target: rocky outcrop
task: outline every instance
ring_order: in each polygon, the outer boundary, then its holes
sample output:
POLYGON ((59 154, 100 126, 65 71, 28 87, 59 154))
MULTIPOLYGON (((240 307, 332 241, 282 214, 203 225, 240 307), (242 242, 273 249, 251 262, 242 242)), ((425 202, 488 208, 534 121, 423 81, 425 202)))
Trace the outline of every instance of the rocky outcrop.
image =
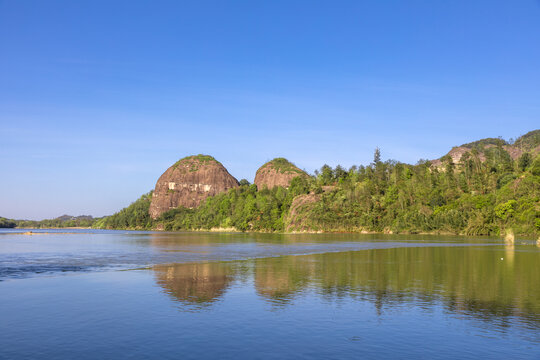
POLYGON ((294 198, 285 221, 285 227, 287 232, 296 231, 311 231, 313 230, 310 223, 308 214, 309 214, 315 204, 322 199, 320 195, 310 193, 297 196, 294 198))
MULTIPOLYGON (((435 167, 439 168, 444 167, 443 160, 447 155, 451 158, 453 163, 456 164, 460 163, 462 156, 466 153, 471 153, 471 148, 466 147, 462 145, 463 146, 454 147, 443 157, 439 159, 433 160, 431 161, 431 165, 435 167)), ((486 158, 483 152, 479 152, 478 155, 479 160, 482 162, 486 160, 486 158)), ((488 148, 492 146, 494 145, 488 145, 488 148)))
POLYGON ((461 162, 462 156, 468 153, 472 156, 475 155, 480 162, 484 162, 487 158, 486 153, 500 145, 512 160, 518 160, 520 156, 527 152, 534 156, 540 152, 540 130, 534 130, 520 137, 511 143, 511 144, 500 138, 488 138, 465 144, 452 148, 444 157, 434 160, 429 161, 433 167, 440 168, 444 168, 444 158, 449 156, 454 164, 458 164, 461 162))
POLYGON ((200 203, 208 197, 213 196, 239 186, 238 181, 232 176, 228 172, 224 166, 212 157, 207 155, 196 155, 181 159, 169 168, 161 175, 156 184, 149 210, 150 216, 155 219, 164 212, 182 206, 188 208, 198 207, 200 203))
POLYGON ((263 189, 265 186, 270 189, 276 186, 288 187, 292 179, 299 176, 307 176, 306 173, 284 158, 276 158, 266 163, 257 170, 254 182, 259 190, 263 189))

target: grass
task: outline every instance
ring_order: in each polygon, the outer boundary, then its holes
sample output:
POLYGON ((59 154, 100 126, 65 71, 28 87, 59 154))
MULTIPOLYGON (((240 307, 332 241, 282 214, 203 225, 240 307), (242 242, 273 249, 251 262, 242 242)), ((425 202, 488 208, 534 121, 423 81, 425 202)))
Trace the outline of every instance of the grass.
POLYGON ((261 168, 265 168, 270 166, 272 168, 281 173, 294 173, 303 174, 304 172, 298 168, 293 164, 286 159, 284 158, 276 158, 264 164, 261 168))
POLYGON ((208 163, 213 162, 220 164, 215 158, 209 155, 199 154, 197 155, 193 155, 185 157, 177 161, 173 166, 175 169, 180 165, 185 163, 190 165, 190 167, 189 171, 192 172, 196 171, 199 169, 199 165, 208 163))

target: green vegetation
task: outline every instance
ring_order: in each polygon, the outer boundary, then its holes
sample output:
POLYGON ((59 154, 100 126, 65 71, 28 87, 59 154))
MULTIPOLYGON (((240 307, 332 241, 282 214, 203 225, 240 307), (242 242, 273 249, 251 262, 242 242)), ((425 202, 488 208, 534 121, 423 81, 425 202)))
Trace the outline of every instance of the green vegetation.
POLYGON ((66 215, 53 219, 47 219, 39 221, 29 220, 13 220, 16 224, 16 228, 69 228, 76 227, 87 228, 92 227, 97 219, 90 216, 77 216, 77 217, 66 215))
POLYGON ((185 157, 177 161, 172 167, 176 169, 180 164, 189 164, 190 166, 189 172, 193 172, 198 170, 200 164, 206 164, 210 162, 214 162, 219 164, 219 163, 216 159, 209 155, 197 154, 199 155, 194 155, 185 157))
POLYGON ((457 165, 448 157, 444 159, 444 169, 438 170, 425 161, 415 166, 390 161, 382 162, 376 159, 370 166, 345 171, 324 166, 312 182, 322 185, 335 185, 332 190, 321 194, 320 200, 302 208, 300 216, 304 219, 303 226, 310 230, 335 231, 368 231, 401 233, 440 232, 473 235, 500 235, 511 228, 515 233, 532 235, 539 233, 540 205, 540 177, 534 174, 532 165, 522 169, 507 156, 488 156, 483 163, 477 155, 465 154, 457 165))
POLYGON ((470 149, 484 150, 492 146, 511 146, 518 149, 522 151, 531 151, 540 144, 540 129, 531 131, 524 135, 514 140, 510 139, 510 143, 501 138, 487 138, 461 145, 463 147, 470 149))
POLYGON ((149 208, 152 196, 152 191, 146 194, 145 194, 132 204, 113 215, 99 219, 93 224, 93 228, 108 229, 139 229, 137 230, 151 229, 154 225, 149 214, 149 208))
MULTIPOLYGON (((304 231, 418 233, 448 233, 472 235, 501 235, 511 231, 517 235, 539 236, 540 232, 540 156, 531 152, 524 153, 514 161, 505 148, 506 141, 499 139, 485 139, 470 146, 470 150, 455 164, 450 156, 442 157, 442 166, 434 167, 427 161, 421 161, 415 166, 391 160, 382 161, 380 150, 376 149, 373 162, 367 166, 354 166, 347 170, 339 165, 334 168, 325 165, 312 176, 296 177, 289 188, 258 189, 244 180, 240 187, 207 199, 196 209, 178 208, 165 213, 154 221, 148 215, 150 193, 113 216, 96 221, 95 226, 101 228, 188 230, 208 230, 214 228, 234 228, 241 231, 304 231)), ((536 130, 518 139, 532 152, 540 143, 536 130)), ((268 162, 284 172, 295 167, 282 157, 268 162)))
POLYGON ((0 228, 12 228, 16 227, 16 222, 13 220, 8 219, 6 218, 0 217, 0 228))
POLYGON ((482 149, 489 145, 495 146, 504 145, 508 145, 508 144, 505 140, 498 138, 487 138, 465 144, 461 146, 464 147, 471 149, 475 148, 480 149, 482 149))
POLYGON ((513 146, 526 151, 530 151, 536 147, 540 144, 540 129, 536 130, 531 131, 515 140, 513 144, 513 146))
POLYGON ((304 174, 304 172, 298 168, 293 164, 286 159, 284 158, 276 158, 264 164, 261 168, 271 167, 272 168, 281 173, 293 173, 304 174))
POLYGON ((179 208, 171 210, 161 215, 155 222, 167 230, 186 230, 199 229, 208 230, 214 228, 233 228, 243 231, 285 231, 285 220, 294 196, 307 192, 307 180, 302 178, 295 178, 288 189, 281 187, 267 188, 257 191, 256 185, 242 185, 238 188, 209 198, 196 209, 179 208))

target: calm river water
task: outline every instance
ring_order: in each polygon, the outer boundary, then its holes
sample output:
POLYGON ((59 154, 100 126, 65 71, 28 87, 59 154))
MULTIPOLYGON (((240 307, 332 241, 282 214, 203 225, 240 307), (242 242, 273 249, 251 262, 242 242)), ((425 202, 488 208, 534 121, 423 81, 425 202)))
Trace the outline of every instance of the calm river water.
POLYGON ((298 358, 341 359, 345 358, 436 359, 540 359, 540 249, 531 242, 518 240, 515 246, 505 246, 499 239, 438 236, 221 234, 213 233, 168 233, 76 230, 36 231, 29 236, 22 231, 2 230, 0 234, 0 359, 226 359, 230 358, 269 359, 298 358))

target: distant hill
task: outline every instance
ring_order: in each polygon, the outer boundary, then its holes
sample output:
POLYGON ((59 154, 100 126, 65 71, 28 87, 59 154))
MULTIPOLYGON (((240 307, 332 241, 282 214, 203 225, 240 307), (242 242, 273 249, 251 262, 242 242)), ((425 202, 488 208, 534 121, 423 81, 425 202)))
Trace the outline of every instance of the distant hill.
POLYGON ((11 220, 16 223, 16 227, 21 228, 61 228, 78 227, 87 228, 92 226, 97 219, 89 215, 71 216, 73 215, 63 215, 53 219, 47 219, 38 221, 30 220, 11 220))
POLYGON ((432 160, 431 164, 436 167, 443 168, 444 159, 451 159, 454 164, 458 164, 462 161, 462 157, 467 153, 466 158, 471 157, 475 158, 482 162, 488 161, 496 156, 499 163, 503 158, 505 161, 518 160, 524 153, 528 153, 533 157, 540 153, 540 129, 531 131, 510 143, 503 139, 499 138, 487 138, 464 144, 454 147, 444 156, 438 159, 432 160))
POLYGON ((90 221, 94 219, 93 216, 89 215, 71 216, 73 215, 62 215, 52 220, 57 220, 65 222, 66 221, 73 221, 88 220, 90 221))
POLYGON ((0 228, 12 228, 16 227, 16 222, 13 220, 8 219, 6 218, 0 217, 0 228))

